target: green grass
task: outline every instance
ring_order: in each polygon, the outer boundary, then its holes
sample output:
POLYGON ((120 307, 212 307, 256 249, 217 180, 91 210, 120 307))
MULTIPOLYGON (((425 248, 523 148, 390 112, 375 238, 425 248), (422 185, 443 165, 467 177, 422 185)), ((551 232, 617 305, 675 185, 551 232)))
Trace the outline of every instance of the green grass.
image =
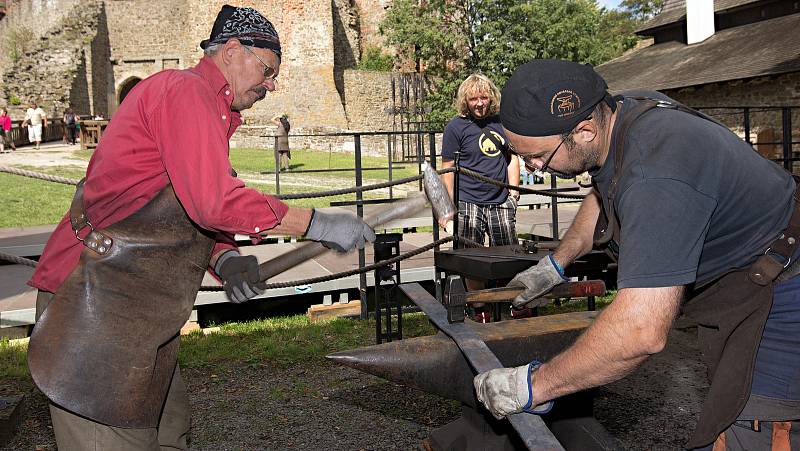
MULTIPOLYGON (((204 335, 198 332, 182 337, 179 359, 182 368, 194 368, 243 363, 257 365, 266 361, 272 364, 287 366, 321 358, 330 353, 374 344, 375 322, 340 319, 310 323, 305 314, 221 325, 221 332, 204 335)), ((27 345, 13 344, 6 338, 0 341, 0 385, 10 382, 29 379, 26 359, 27 345)), ((403 323, 404 337, 431 335, 436 331, 422 313, 404 315, 403 323)))
MULTIPOLYGON (((58 223, 68 209, 75 188, 71 186, 4 173, 0 173, 0 202, 4 207, 3 214, 0 218, 0 228, 21 227, 58 223)), ((274 175, 265 175, 261 172, 274 171, 274 159, 271 152, 264 149, 232 149, 230 158, 233 166, 242 178, 254 178, 263 179, 264 183, 252 182, 247 185, 266 194, 276 194, 274 175)), ((333 186, 355 186, 355 175, 351 172, 304 174, 289 174, 281 174, 281 194, 300 193, 331 190, 333 186), (313 187, 285 184, 296 177, 312 178, 315 182, 313 187)), ((334 153, 306 150, 292 151, 291 167, 295 170, 342 168, 353 168, 353 154, 334 153)), ((291 206, 311 208, 324 207, 335 201, 355 201, 355 193, 321 198, 290 200, 285 202, 291 206)), ((76 165, 53 167, 17 166, 23 169, 76 179, 84 177, 84 170, 76 165)), ((365 184, 388 180, 388 170, 363 172, 365 184)), ((405 168, 393 170, 393 179, 405 178, 417 174, 416 164, 404 164, 405 168)), ((387 165, 386 158, 364 156, 361 163, 365 167, 382 167, 387 165)), ((76 160, 89 160, 93 152, 86 150, 77 150, 73 155, 76 160)), ((384 194, 376 192, 364 192, 364 199, 384 198, 384 194)))

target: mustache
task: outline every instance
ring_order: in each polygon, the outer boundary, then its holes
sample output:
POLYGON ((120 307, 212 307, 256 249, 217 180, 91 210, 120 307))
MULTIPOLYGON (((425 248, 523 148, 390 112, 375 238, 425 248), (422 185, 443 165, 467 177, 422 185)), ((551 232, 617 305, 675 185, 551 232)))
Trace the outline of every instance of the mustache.
POLYGON ((260 85, 253 88, 252 91, 256 92, 259 96, 259 100, 264 98, 265 97, 267 93, 267 89, 263 86, 260 85))

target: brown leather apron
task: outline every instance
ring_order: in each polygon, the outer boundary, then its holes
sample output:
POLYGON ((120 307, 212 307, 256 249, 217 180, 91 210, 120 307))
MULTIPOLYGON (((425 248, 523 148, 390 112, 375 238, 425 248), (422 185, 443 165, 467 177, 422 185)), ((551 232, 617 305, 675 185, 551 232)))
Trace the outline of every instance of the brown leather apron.
MULTIPOLYGON (((690 449, 708 445, 734 422, 748 400, 757 350, 772 303, 773 286, 776 279, 789 264, 800 242, 800 183, 797 183, 794 211, 786 230, 757 261, 748 267, 730 272, 699 289, 682 307, 682 313, 698 323, 698 343, 708 370, 708 375, 711 385, 695 429, 687 445, 690 449)), ((615 150, 614 175, 595 230, 595 246, 603 248, 616 260, 617 248, 620 244, 620 226, 615 212, 614 201, 621 167, 625 137, 630 126, 641 115, 654 108, 673 108, 718 123, 709 117, 681 105, 650 99, 636 98, 640 101, 619 123, 615 150)))
POLYGON ((86 237, 78 265, 59 288, 32 332, 28 350, 28 363, 34 383, 55 403, 72 412, 98 422, 116 427, 135 428, 156 427, 177 360, 180 329, 189 317, 211 255, 215 239, 190 221, 169 184, 142 208, 128 217, 102 230, 93 230, 83 210, 82 185, 78 186, 71 210, 71 221, 76 233, 87 224, 92 230, 86 237))

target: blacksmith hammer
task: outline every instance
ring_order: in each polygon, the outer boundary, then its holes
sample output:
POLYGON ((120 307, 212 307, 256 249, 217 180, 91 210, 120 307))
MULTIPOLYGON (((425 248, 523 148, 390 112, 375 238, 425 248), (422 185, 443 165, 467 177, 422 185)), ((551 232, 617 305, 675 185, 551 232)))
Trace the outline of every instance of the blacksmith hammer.
MULTIPOLYGON (((408 217, 422 209, 430 202, 435 216, 440 224, 450 224, 455 216, 456 209, 440 177, 430 165, 424 164, 423 168, 423 178, 424 194, 411 195, 378 211, 363 219, 367 224, 374 228, 394 220, 408 217)), ((328 250, 322 244, 317 242, 308 241, 301 244, 291 251, 259 264, 259 280, 265 281, 308 260, 320 255, 328 250)))
MULTIPOLYGON (((525 288, 515 287, 505 287, 466 292, 462 278, 452 275, 447 281, 444 302, 447 312, 447 318, 450 323, 463 322, 465 317, 464 311, 467 304, 509 302, 526 290, 525 288)), ((606 295, 606 284, 601 280, 587 280, 589 281, 568 282, 557 285, 550 291, 539 298, 533 300, 525 306, 528 308, 545 305, 554 299, 575 297, 598 296, 606 295)))

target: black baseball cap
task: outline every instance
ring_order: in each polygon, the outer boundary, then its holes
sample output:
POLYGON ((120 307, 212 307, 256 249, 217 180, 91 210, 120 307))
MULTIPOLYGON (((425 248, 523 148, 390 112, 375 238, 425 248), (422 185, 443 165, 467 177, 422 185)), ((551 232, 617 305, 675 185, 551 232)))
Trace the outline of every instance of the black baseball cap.
POLYGON ((512 132, 524 136, 549 136, 569 132, 579 123, 589 117, 597 104, 605 100, 613 111, 615 107, 614 101, 607 91, 608 87, 604 79, 591 66, 564 60, 542 59, 534 60, 519 67, 503 87, 500 117, 503 127, 512 132))
POLYGON ((212 45, 222 44, 233 38, 237 38, 244 45, 257 47, 272 50, 279 58, 281 54, 281 47, 278 34, 271 22, 255 9, 247 7, 236 7, 229 5, 224 5, 218 14, 213 25, 210 37, 199 44, 203 50, 212 45))

